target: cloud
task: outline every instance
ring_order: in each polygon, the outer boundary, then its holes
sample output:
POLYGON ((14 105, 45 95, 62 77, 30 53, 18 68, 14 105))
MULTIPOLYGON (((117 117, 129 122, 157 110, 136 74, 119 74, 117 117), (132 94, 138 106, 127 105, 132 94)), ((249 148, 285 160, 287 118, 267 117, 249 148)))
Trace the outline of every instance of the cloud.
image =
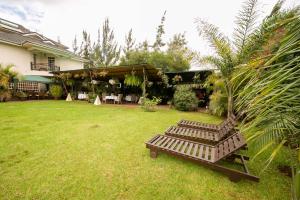
POLYGON ((11 1, 9 2, 5 1, 0 3, 0 12, 2 15, 9 16, 12 18, 18 17, 22 22, 30 23, 40 23, 42 19, 44 16, 44 12, 40 10, 39 6, 35 6, 38 4, 29 4, 24 1, 22 2, 15 1, 11 1))

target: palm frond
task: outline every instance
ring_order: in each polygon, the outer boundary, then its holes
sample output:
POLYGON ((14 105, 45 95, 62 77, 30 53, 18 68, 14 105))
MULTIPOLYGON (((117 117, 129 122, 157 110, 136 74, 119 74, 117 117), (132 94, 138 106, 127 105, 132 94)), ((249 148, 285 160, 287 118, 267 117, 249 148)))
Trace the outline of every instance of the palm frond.
POLYGON ((197 25, 197 28, 200 36, 202 36, 207 40, 209 44, 214 50, 218 56, 225 60, 232 59, 233 51, 232 53, 230 42, 228 38, 219 31, 218 27, 214 26, 214 25, 207 22, 201 19, 197 19, 196 21, 197 25))
POLYGON ((255 28, 257 17, 258 17, 258 13, 256 9, 258 0, 248 0, 246 1, 245 1, 242 7, 242 9, 239 13, 237 17, 236 22, 237 27, 234 30, 234 35, 233 33, 234 40, 234 44, 237 51, 237 54, 241 56, 242 57, 244 49, 244 47, 246 44, 249 37, 254 30, 255 28))
POLYGON ((254 143, 256 148, 259 149, 259 154, 270 148, 274 149, 266 163, 268 165, 275 157, 283 145, 287 141, 291 144, 294 142, 299 145, 300 141, 300 121, 299 117, 300 113, 300 53, 300 17, 293 17, 284 22, 286 33, 278 42, 278 47, 262 65, 256 66, 247 65, 237 69, 232 80, 235 82, 243 80, 243 90, 240 90, 236 98, 236 108, 239 113, 243 113, 245 117, 240 128, 247 133, 248 140, 254 143))

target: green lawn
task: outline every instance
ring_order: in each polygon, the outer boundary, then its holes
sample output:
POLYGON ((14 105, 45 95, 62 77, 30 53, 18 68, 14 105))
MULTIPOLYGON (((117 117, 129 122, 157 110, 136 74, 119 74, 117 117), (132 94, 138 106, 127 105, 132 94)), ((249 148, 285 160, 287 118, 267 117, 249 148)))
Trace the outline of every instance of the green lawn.
MULTIPOLYGON (((226 176, 197 165, 162 154, 156 159, 151 159, 144 143, 157 133, 161 133, 169 126, 175 123, 182 118, 213 123, 218 123, 222 120, 207 114, 178 112, 174 110, 160 109, 156 112, 145 112, 138 108, 130 108, 122 106, 106 105, 97 107, 83 102, 46 101, 26 102, 0 103, 0 199, 173 199, 194 199, 198 200, 257 199, 290 199, 290 179, 280 174, 276 169, 276 164, 286 161, 283 156, 279 157, 277 161, 273 163, 270 168, 260 175, 261 179, 260 184, 244 180, 238 183, 230 182, 226 176)), ((262 158, 249 163, 250 170, 257 174, 263 166, 262 158)))

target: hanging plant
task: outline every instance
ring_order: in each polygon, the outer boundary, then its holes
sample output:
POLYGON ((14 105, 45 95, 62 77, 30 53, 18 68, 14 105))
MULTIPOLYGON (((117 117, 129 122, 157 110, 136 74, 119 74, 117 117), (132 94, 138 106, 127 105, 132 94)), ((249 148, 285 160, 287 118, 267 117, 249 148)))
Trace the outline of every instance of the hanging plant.
POLYGON ((182 82, 183 79, 182 78, 180 75, 175 75, 172 79, 173 84, 175 84, 181 82, 182 82))
POLYGON ((160 69, 157 74, 162 80, 162 84, 164 84, 166 86, 170 85, 169 84, 169 77, 160 69))
POLYGON ((72 79, 68 79, 67 81, 66 79, 66 85, 69 86, 73 86, 75 83, 76 82, 72 79))
POLYGON ((201 81, 201 76, 199 72, 195 73, 195 74, 193 78, 194 83, 200 83, 201 81))
POLYGON ((101 77, 103 77, 107 76, 108 72, 109 71, 104 70, 100 72, 97 74, 101 77))
POLYGON ((142 81, 140 77, 135 75, 133 73, 131 74, 126 74, 125 77, 124 84, 128 86, 137 86, 137 87, 141 85, 142 83, 142 81))

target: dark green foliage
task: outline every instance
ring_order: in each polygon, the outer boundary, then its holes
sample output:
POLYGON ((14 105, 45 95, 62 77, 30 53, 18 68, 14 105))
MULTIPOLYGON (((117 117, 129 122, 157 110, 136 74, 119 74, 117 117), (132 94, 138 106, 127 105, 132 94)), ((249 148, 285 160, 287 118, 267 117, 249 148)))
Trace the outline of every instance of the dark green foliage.
POLYGON ((192 111, 197 109, 198 105, 198 100, 196 96, 194 91, 188 86, 177 86, 174 95, 174 105, 177 110, 186 111, 192 111))
POLYGON ((50 88, 50 94, 56 99, 60 98, 62 96, 63 92, 63 90, 61 86, 59 85, 51 85, 50 88))
POLYGON ((142 109, 148 112, 154 112, 156 107, 161 101, 161 99, 154 96, 152 99, 146 98, 143 99, 143 102, 141 108, 142 106, 142 109))

